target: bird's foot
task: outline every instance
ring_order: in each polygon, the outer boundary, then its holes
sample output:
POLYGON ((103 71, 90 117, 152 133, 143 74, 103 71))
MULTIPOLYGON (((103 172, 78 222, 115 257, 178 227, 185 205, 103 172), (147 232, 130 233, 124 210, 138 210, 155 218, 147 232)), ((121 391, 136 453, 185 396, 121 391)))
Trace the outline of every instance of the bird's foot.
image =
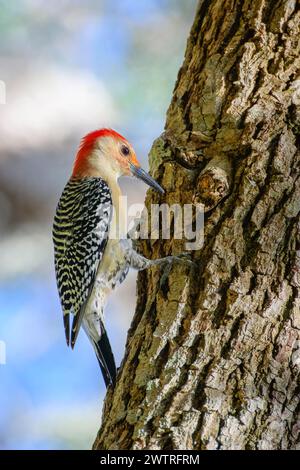
POLYGON ((152 260, 151 264, 156 265, 171 265, 174 263, 184 263, 191 267, 197 265, 189 258, 191 258, 191 254, 186 252, 175 256, 168 256, 156 260, 152 260))
POLYGON ((154 264, 160 264, 158 265, 164 266, 163 272, 160 281, 160 287, 162 287, 165 283, 169 275, 171 270, 174 263, 183 263, 189 267, 189 268, 196 267, 196 263, 195 263, 190 259, 191 255, 190 253, 182 253, 176 256, 169 256, 154 261, 158 261, 159 262, 154 264))
POLYGON ((175 256, 171 256, 170 258, 172 258, 171 263, 174 262, 184 263, 191 267, 196 267, 196 263, 191 260, 191 253, 189 252, 185 252, 175 256))

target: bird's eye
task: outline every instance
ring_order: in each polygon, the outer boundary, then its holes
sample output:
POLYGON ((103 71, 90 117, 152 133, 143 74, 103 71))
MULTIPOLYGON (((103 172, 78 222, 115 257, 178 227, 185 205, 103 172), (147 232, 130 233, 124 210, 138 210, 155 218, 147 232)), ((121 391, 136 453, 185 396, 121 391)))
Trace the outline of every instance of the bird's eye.
POLYGON ((124 156, 128 156, 130 153, 130 148, 129 150, 128 146, 124 145, 121 147, 121 152, 124 156))

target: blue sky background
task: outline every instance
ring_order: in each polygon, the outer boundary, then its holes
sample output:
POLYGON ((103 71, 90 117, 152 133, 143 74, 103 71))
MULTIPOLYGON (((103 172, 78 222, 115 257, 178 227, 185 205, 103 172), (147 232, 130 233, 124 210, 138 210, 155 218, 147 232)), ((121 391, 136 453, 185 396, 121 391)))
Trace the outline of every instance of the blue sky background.
MULTIPOLYGON (((52 218, 58 198, 68 177, 79 140, 88 131, 105 126, 114 127, 132 142, 143 165, 147 169, 147 155, 155 138, 162 132, 178 69, 182 62, 187 38, 196 6, 196 0, 114 0, 61 1, 23 0, 8 2, 1 0, 0 5, 0 27, 2 34, 0 46, 0 79, 6 83, 6 104, 0 104, 0 340, 6 343, 6 365, 0 365, 0 449, 81 449, 90 448, 99 426, 105 389, 93 351, 83 332, 79 336, 75 350, 71 351, 65 345, 60 306, 55 285, 51 236, 52 218)), ((110 301, 106 313, 109 333, 117 362, 122 359, 127 332, 135 307, 135 274, 131 273, 110 301)), ((142 183, 125 180, 122 185, 131 202, 143 202, 145 189, 142 183)))

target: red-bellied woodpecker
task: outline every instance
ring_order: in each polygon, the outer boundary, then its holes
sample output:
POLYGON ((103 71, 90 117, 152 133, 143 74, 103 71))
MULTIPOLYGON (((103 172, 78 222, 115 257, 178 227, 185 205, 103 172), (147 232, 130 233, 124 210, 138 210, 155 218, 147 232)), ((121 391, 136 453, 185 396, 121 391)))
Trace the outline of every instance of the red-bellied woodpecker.
POLYGON ((139 270, 158 264, 172 262, 175 257, 167 257, 155 260, 149 260, 139 254, 134 250, 131 239, 127 237, 125 222, 119 202, 121 194, 118 179, 121 175, 136 176, 153 188, 163 194, 164 190, 149 174, 142 170, 132 147, 123 136, 110 129, 102 129, 92 132, 83 138, 76 157, 71 177, 65 187, 58 204, 53 225, 53 234, 56 276, 59 294, 62 306, 66 339, 68 345, 74 347, 80 327, 85 330, 94 348, 106 385, 114 384, 116 376, 116 368, 114 358, 104 325, 103 311, 108 295, 115 286, 124 280, 130 267, 139 270), (70 337, 70 317, 72 313, 73 317, 70 337), (119 237, 112 237, 111 233, 117 233, 119 237))

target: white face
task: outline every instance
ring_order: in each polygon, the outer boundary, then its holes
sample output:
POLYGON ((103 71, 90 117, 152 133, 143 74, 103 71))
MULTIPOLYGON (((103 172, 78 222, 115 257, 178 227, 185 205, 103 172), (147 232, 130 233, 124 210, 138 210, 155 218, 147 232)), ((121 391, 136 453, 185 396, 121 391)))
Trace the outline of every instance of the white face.
POLYGON ((132 147, 127 141, 123 141, 110 136, 105 136, 97 140, 96 143, 94 152, 89 156, 89 162, 92 167, 102 174, 104 173, 114 175, 118 177, 126 175, 131 175, 130 163, 139 167, 140 165, 136 158, 135 152, 132 147))

